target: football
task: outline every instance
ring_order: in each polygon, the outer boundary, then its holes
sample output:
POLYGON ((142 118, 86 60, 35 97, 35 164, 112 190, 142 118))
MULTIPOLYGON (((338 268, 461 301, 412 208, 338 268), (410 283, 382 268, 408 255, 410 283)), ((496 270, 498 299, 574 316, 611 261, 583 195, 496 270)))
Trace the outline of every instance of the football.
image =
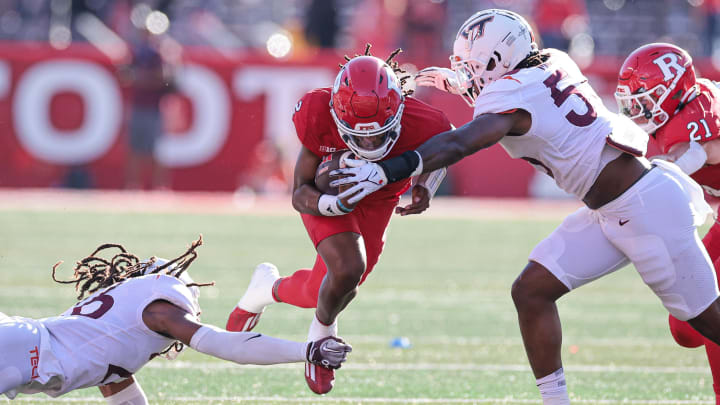
MULTIPOLYGON (((345 167, 344 163, 344 159, 348 157, 351 158, 355 158, 355 156, 350 150, 340 150, 327 155, 323 158, 316 171, 315 178, 315 184, 317 189, 323 193, 331 195, 337 195, 341 190, 338 190, 338 187, 329 187, 330 177, 330 172, 336 169, 345 167)), ((345 186, 341 186, 342 190, 343 190, 350 187, 350 184, 345 186)))

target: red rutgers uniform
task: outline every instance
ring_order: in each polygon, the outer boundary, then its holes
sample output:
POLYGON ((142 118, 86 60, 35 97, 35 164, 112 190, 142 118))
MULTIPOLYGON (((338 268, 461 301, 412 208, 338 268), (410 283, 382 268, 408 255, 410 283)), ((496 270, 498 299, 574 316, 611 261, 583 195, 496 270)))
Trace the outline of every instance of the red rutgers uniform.
MULTIPOLYGON (((400 197, 411 185, 408 179, 390 185, 360 201, 351 213, 340 216, 317 216, 301 213, 302 220, 315 247, 327 237, 344 232, 354 232, 362 235, 365 243, 367 266, 361 281, 362 283, 378 261, 384 245, 384 234, 393 212, 399 201, 400 197)), ((311 90, 296 105, 293 120, 298 137, 302 145, 320 158, 338 150, 349 149, 339 134, 330 112, 331 87, 311 90)), ((395 144, 385 159, 393 157, 418 147, 434 135, 451 129, 451 125, 444 113, 412 97, 406 97, 404 110, 401 120, 401 132, 395 144)), ((301 307, 316 307, 318 290, 327 270, 319 254, 313 270, 301 270, 286 278, 279 285, 277 290, 278 300, 301 307), (299 289, 304 292, 298 295, 299 289), (303 284, 301 289, 297 283, 303 284)))
MULTIPOLYGON (((700 94, 685 106, 664 125, 656 131, 656 139, 663 153, 667 153, 673 145, 694 141, 701 143, 720 138, 720 91, 714 83, 706 79, 697 79, 700 94)), ((711 341, 706 339, 686 323, 670 317, 670 329, 676 341, 683 346, 690 347, 697 347, 705 345, 710 364, 714 382, 713 387, 716 394, 716 402, 720 405, 720 387, 717 383, 720 379, 720 348, 711 341)), ((709 195, 720 196, 720 165, 706 165, 691 175, 705 190, 709 195)), ((717 273, 720 266, 720 227, 716 221, 703 239, 703 243, 707 250, 717 273)))
MULTIPOLYGON (((706 79, 698 79, 697 82, 700 89, 700 94, 683 108, 664 125, 656 131, 656 139, 663 153, 667 153, 671 147, 679 143, 684 143, 693 141, 701 143, 720 138, 720 89, 712 82, 706 79)), ((707 165, 690 176, 705 189, 707 193, 716 197, 720 197, 720 165, 707 165)))
MULTIPOLYGON (((720 137, 720 92, 714 83, 706 79, 697 79, 690 55, 683 49, 668 43, 652 43, 640 47, 630 54, 621 67, 615 97, 621 112, 632 119, 648 133, 653 134, 663 154, 667 154, 673 146, 693 142, 704 143, 720 137)), ((705 338, 687 323, 669 315, 669 324, 671 333, 677 343, 685 347, 698 347, 704 344, 713 378, 713 387, 716 397, 716 403, 720 405, 720 346, 705 338)), ((718 196, 720 188, 720 165, 705 165, 690 176, 710 194, 718 196)), ((720 229, 716 222, 702 240, 717 273, 720 266, 720 229)))
MULTIPOLYGON (((664 125, 657 130, 655 136, 662 153, 667 153, 671 147, 679 143, 685 143, 693 141, 701 143, 720 138, 720 89, 712 82, 706 79, 697 79, 700 94, 686 105, 664 125)), ((709 195, 720 197, 720 165, 707 165, 690 176, 702 186, 709 195)), ((720 257, 720 227, 715 223, 703 240, 706 248, 717 270, 719 263, 715 263, 720 257)))

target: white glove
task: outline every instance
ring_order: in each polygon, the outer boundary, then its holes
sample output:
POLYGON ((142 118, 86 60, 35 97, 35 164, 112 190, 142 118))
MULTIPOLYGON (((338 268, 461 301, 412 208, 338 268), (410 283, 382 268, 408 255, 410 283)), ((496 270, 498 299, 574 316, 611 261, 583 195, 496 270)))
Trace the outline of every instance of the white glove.
POLYGON ((460 85, 455 72, 451 69, 436 67, 429 67, 418 71, 414 77, 414 79, 417 85, 422 86, 435 87, 443 91, 458 95, 464 94, 465 92, 460 85))
POLYGON ((355 204, 368 195, 387 185, 388 181, 386 176, 381 166, 375 163, 354 159, 346 159, 345 163, 347 167, 342 169, 337 169, 330 173, 331 176, 339 175, 346 176, 329 182, 331 187, 348 184, 356 184, 336 196, 340 199, 351 197, 347 200, 349 204, 355 204))

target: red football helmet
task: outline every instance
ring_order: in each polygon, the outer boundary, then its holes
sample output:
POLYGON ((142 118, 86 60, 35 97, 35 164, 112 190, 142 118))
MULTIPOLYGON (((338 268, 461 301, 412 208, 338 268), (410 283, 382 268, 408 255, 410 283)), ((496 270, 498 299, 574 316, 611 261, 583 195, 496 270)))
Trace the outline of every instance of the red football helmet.
POLYGON ((670 119, 688 100, 696 92, 692 90, 696 84, 696 79, 691 57, 686 51, 674 45, 665 43, 652 43, 638 48, 627 57, 620 70, 615 97, 621 113, 625 114, 649 133, 653 133, 670 119))
POLYGON ((402 114, 404 109, 404 100, 400 82, 390 66, 381 59, 371 56, 358 56, 347 62, 336 77, 331 96, 330 111, 342 139, 357 156, 368 161, 376 161, 386 156, 390 151, 400 135, 402 114))

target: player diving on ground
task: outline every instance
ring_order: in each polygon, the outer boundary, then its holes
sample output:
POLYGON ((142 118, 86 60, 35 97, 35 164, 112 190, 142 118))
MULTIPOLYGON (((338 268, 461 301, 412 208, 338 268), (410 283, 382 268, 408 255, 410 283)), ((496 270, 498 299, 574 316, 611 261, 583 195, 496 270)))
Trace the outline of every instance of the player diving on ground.
POLYGON ((187 345, 200 352, 236 363, 261 365, 297 362, 308 362, 330 368, 340 368, 351 348, 339 338, 327 337, 311 342, 295 342, 249 332, 230 332, 200 322, 199 287, 212 284, 198 284, 191 279, 187 271, 197 256, 196 249, 203 243, 200 237, 180 256, 170 261, 156 258, 143 261, 118 244, 104 244, 76 264, 72 280, 58 280, 55 275, 60 262, 53 267, 53 279, 58 283, 75 284, 80 301, 59 316, 37 319, 0 314, 0 392, 13 399, 20 393, 30 394, 41 393, 56 397, 76 389, 98 386, 109 404, 147 405, 147 398, 133 375, 152 359, 161 355, 172 359, 187 345), (108 259, 99 254, 118 250, 115 255, 108 259))

